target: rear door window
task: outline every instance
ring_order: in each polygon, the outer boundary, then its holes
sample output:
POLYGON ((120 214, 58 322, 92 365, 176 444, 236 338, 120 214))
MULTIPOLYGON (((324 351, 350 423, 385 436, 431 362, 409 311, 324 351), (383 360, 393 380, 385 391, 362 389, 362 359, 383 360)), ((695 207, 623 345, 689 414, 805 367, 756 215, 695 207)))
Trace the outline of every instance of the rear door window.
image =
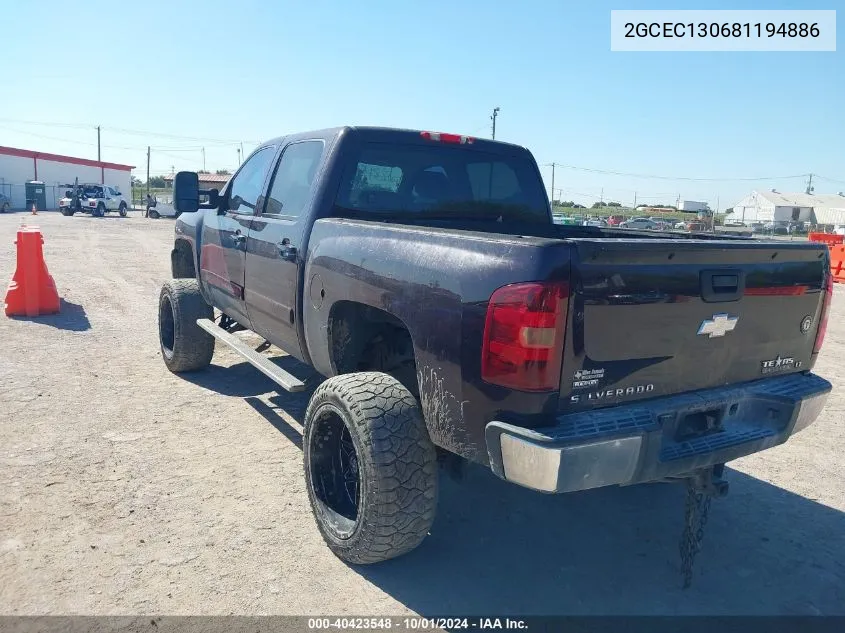
POLYGON ((298 217, 305 207, 311 195, 316 174, 322 157, 324 145, 321 140, 294 143, 285 148, 271 186, 269 197, 264 213, 292 218, 298 217))

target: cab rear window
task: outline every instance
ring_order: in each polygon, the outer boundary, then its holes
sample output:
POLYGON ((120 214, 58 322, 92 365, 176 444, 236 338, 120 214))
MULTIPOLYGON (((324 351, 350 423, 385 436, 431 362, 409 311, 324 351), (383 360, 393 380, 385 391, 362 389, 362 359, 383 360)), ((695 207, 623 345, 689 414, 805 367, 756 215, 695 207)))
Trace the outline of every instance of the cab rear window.
POLYGON ((506 221, 515 220, 549 224, 550 218, 542 183, 532 161, 526 156, 505 156, 448 145, 428 146, 369 143, 364 145, 346 168, 337 196, 336 206, 356 215, 406 215, 410 217, 441 217, 506 221))

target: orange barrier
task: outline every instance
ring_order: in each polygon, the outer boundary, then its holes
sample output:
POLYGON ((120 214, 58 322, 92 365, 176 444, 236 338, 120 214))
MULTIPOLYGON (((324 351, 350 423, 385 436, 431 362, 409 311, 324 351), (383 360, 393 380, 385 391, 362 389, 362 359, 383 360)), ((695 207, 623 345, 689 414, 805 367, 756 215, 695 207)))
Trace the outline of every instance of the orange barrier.
POLYGON ((845 243, 845 236, 836 234, 818 233, 809 233, 808 237, 809 241, 824 243, 828 245, 829 247, 845 243))
POLYGON ((845 246, 841 245, 830 246, 830 258, 831 274, 834 281, 840 283, 845 283, 845 246))
POLYGON ((60 302, 55 283, 48 271, 42 252, 43 237, 38 226, 21 226, 17 233, 17 262, 16 269, 5 296, 5 314, 31 317, 59 312, 60 302))

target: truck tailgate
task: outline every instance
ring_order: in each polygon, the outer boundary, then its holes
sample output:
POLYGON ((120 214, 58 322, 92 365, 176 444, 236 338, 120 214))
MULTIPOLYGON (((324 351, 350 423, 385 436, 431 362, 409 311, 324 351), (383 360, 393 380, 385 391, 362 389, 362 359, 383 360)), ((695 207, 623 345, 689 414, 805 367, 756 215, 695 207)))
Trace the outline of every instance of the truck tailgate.
POLYGON ((561 379, 561 409, 583 409, 731 384, 811 369, 828 262, 826 247, 805 242, 709 241, 666 239, 625 240, 607 239, 576 239, 571 275, 570 318, 561 379))

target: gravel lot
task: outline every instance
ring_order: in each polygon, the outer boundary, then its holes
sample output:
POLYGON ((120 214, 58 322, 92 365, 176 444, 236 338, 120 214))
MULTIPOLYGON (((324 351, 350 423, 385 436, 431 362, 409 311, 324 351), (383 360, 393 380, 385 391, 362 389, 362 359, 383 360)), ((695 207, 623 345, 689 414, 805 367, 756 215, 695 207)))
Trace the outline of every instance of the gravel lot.
POLYGON ((837 286, 825 351, 816 368, 836 386, 821 420, 785 445, 730 464, 731 495, 713 505, 692 589, 681 591, 677 543, 682 527, 683 489, 668 485, 601 490, 558 497, 538 495, 501 481, 483 469, 472 469, 461 484, 444 479, 438 518, 428 540, 412 554, 376 567, 352 568, 337 560, 324 546, 309 512, 302 474, 299 426, 309 394, 277 393, 270 381, 220 345, 211 369, 185 378, 170 375, 159 358, 155 310, 160 284, 168 277, 173 221, 143 219, 135 211, 127 218, 63 217, 56 213, 0 215, 0 272, 9 279, 14 269, 14 236, 21 219, 37 221, 45 235, 45 257, 64 302, 60 316, 0 321, 0 614, 451 614, 845 614, 845 415, 845 288, 837 286))

